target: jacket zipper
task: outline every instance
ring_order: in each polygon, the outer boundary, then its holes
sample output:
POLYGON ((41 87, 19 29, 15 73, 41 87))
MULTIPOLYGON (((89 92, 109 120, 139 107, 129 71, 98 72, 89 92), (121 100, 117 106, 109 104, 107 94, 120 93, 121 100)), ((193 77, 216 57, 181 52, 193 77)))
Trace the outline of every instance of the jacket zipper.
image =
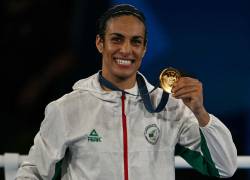
POLYGON ((128 180, 128 148, 127 131, 127 126, 125 110, 125 94, 123 93, 121 98, 122 100, 122 120, 123 136, 123 149, 124 165, 124 180, 128 180))

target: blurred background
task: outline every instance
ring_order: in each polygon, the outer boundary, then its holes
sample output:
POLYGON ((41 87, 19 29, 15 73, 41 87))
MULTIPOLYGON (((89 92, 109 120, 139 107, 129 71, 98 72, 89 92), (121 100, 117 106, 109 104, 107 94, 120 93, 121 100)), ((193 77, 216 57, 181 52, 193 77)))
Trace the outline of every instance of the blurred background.
MULTIPOLYGON (((146 15, 149 32, 149 40, 147 54, 140 69, 152 84, 157 84, 159 73, 165 67, 172 66, 196 77, 203 82, 205 98, 205 105, 208 111, 218 117, 228 126, 231 131, 238 150, 238 155, 250 155, 250 78, 249 74, 250 68, 250 0, 244 0, 232 1, 228 0, 194 1, 170 1, 166 0, 150 1, 135 0, 131 1, 90 0, 4 0, 1 3, 2 28, 0 41, 1 45, 1 97, 0 154, 11 152, 22 154, 27 154, 33 142, 34 136, 38 131, 44 115, 44 109, 48 103, 71 91, 73 83, 92 74, 101 69, 101 58, 98 54, 95 45, 96 22, 98 17, 112 4, 121 3, 129 3, 141 9, 146 15)), ((176 179, 212 179, 201 175, 193 170, 178 170, 176 172, 176 179)), ((250 170, 238 170, 232 179, 250 180, 250 170)), ((0 169, 0 179, 4 179, 3 169, 0 169)))

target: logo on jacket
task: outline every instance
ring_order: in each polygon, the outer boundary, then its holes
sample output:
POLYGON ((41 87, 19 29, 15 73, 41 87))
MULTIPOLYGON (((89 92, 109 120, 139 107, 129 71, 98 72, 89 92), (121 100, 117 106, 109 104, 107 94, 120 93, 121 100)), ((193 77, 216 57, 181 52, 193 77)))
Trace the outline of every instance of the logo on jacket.
POLYGON ((98 134, 94 128, 88 136, 88 141, 91 142, 101 142, 101 138, 98 134))
POLYGON ((146 139, 149 143, 153 144, 153 145, 157 143, 160 133, 160 131, 156 124, 150 124, 152 125, 148 125, 145 129, 144 134, 146 139))

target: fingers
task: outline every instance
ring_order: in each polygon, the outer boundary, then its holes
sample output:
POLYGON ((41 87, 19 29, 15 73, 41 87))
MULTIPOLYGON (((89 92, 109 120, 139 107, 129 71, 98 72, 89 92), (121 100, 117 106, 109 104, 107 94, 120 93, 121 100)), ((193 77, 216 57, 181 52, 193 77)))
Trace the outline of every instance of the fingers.
MULTIPOLYGON (((203 103, 203 93, 202 84, 199 80, 187 77, 183 77, 179 79, 179 80, 175 82, 172 89, 173 97, 178 98, 176 99, 181 99, 186 106, 194 113, 196 117, 199 117, 198 119, 202 119, 200 117, 200 114, 204 114, 204 108, 205 110, 203 103)), ((205 113, 206 115, 207 118, 207 113, 205 113)), ((206 121, 207 123, 207 119, 206 117, 206 121)))
POLYGON ((176 98, 188 98, 194 95, 195 95, 195 94, 198 90, 196 87, 192 86, 187 86, 189 87, 184 87, 178 90, 174 91, 173 92, 173 96, 176 98))
POLYGON ((174 97, 179 98, 189 98, 195 96, 199 96, 202 92, 202 86, 201 82, 200 82, 196 79, 191 78, 187 77, 182 77, 184 78, 180 78, 173 86, 172 91, 174 97))

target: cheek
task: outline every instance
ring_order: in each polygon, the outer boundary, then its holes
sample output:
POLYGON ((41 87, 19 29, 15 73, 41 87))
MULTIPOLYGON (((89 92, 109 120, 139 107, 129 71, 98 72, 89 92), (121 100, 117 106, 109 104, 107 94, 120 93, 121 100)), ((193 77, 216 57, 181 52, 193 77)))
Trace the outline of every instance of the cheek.
POLYGON ((141 62, 144 54, 143 54, 140 52, 139 54, 138 52, 136 57, 138 60, 138 62, 141 62))
POLYGON ((110 60, 110 58, 111 58, 113 53, 112 48, 111 48, 107 46, 106 46, 102 54, 104 58, 110 60))
POLYGON ((117 51, 118 48, 119 50, 119 46, 111 43, 107 43, 105 47, 106 51, 111 53, 117 51))
POLYGON ((140 59, 143 58, 143 57, 145 53, 145 48, 139 48, 135 50, 135 54, 136 53, 138 58, 140 59))

